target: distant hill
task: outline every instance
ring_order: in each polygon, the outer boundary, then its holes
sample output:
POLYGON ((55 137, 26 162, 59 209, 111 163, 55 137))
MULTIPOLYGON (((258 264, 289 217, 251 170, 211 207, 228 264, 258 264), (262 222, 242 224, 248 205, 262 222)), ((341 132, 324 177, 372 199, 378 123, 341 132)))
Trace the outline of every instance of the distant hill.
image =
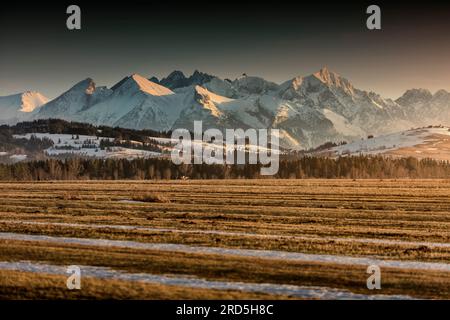
POLYGON ((22 122, 12 126, 6 125, 0 126, 0 163, 12 163, 27 160, 40 160, 57 156, 70 156, 107 158, 111 157, 120 158, 133 158, 159 155, 161 151, 161 143, 152 140, 159 138, 163 139, 170 136, 170 132, 157 132, 150 130, 136 130, 103 126, 97 127, 90 124, 66 121, 58 119, 42 119, 29 122, 22 122))
POLYGON ((311 155, 336 157, 341 156, 368 155, 380 155, 400 158, 413 157, 420 159, 430 158, 430 159, 450 161, 450 128, 442 126, 428 126, 430 127, 417 128, 381 136, 362 139, 345 145, 335 146, 311 153, 311 155))

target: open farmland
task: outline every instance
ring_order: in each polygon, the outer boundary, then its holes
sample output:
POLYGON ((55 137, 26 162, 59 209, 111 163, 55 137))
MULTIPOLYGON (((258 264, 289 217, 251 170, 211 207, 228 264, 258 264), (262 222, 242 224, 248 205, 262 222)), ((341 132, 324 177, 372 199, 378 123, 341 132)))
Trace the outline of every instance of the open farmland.
POLYGON ((214 180, 192 181, 101 181, 0 183, 0 298, 60 298, 229 299, 274 299, 281 298, 320 299, 427 298, 450 299, 450 180, 214 180), (67 290, 66 285, 66 266, 79 265, 82 273, 82 290, 67 290), (378 265, 381 270, 381 290, 369 290, 366 286, 368 265, 378 265))

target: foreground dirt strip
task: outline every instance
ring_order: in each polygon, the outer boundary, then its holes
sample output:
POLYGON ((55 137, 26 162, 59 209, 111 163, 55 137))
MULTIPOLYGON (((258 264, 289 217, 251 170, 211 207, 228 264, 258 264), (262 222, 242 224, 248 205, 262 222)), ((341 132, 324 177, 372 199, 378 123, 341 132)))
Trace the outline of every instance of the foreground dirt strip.
POLYGON ((57 226, 79 228, 102 229, 110 229, 136 231, 145 231, 167 233, 205 234, 218 235, 240 236, 245 237, 252 237, 270 239, 288 239, 301 241, 305 240, 312 241, 331 241, 340 242, 363 243, 367 243, 391 245, 413 246, 420 247, 420 246, 442 248, 450 248, 450 243, 427 242, 419 241, 412 241, 390 240, 363 238, 352 238, 330 237, 295 236, 276 234, 263 234, 239 232, 231 232, 215 230, 206 230, 192 229, 188 230, 156 228, 130 225, 116 225, 94 224, 70 223, 47 222, 37 221, 22 221, 0 220, 0 223, 11 224, 18 224, 44 226, 57 226))
POLYGON ((236 256, 251 257, 267 259, 291 261, 323 262, 327 263, 364 266, 375 265, 382 267, 419 270, 429 270, 450 272, 450 264, 415 261, 383 260, 375 258, 331 255, 312 254, 267 250, 234 249, 215 247, 198 247, 179 244, 157 243, 147 243, 132 241, 128 241, 101 239, 83 238, 56 237, 41 235, 32 235, 13 233, 6 233, 0 232, 0 239, 7 240, 32 241, 42 241, 52 243, 76 244, 80 245, 139 249, 204 254, 212 254, 236 256))
MULTIPOLYGON (((261 283, 226 282, 216 281, 210 281, 203 279, 188 277, 165 276, 140 273, 127 273, 102 267, 84 266, 80 266, 82 276, 93 277, 99 279, 110 279, 137 282, 144 282, 163 285, 178 286, 200 289, 226 290, 250 292, 265 293, 272 295, 279 295, 288 296, 305 299, 343 299, 374 300, 381 299, 385 300, 412 299, 410 296, 398 295, 369 295, 357 294, 344 290, 340 290, 329 288, 311 287, 275 284, 261 283)), ((16 262, 10 262, 0 261, 0 270, 9 270, 48 274, 61 275, 66 274, 66 268, 60 266, 38 263, 33 263, 28 261, 16 262)))

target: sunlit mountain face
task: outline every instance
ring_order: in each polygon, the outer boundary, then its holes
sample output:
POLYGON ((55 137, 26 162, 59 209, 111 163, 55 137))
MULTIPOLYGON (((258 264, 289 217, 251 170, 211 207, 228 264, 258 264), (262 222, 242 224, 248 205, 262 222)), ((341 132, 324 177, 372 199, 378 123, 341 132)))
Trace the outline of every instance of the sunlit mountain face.
POLYGON ((372 135, 388 134, 420 126, 437 125, 450 125, 450 93, 442 89, 433 94, 427 89, 410 89, 395 101, 377 93, 356 88, 348 79, 324 67, 313 74, 295 77, 278 84, 260 77, 244 74, 233 80, 225 79, 198 71, 189 76, 180 71, 174 71, 161 80, 136 74, 125 77, 109 88, 97 85, 93 79, 89 78, 80 81, 54 99, 47 102, 40 93, 27 92, 21 95, 0 97, 0 106, 4 111, 0 118, 3 123, 14 124, 20 121, 53 118, 99 125, 137 129, 150 129, 158 131, 167 131, 179 128, 193 130, 194 121, 202 121, 205 128, 218 128, 222 130, 229 128, 271 128, 280 130, 281 146, 290 149, 311 149, 328 142, 354 141, 372 135))

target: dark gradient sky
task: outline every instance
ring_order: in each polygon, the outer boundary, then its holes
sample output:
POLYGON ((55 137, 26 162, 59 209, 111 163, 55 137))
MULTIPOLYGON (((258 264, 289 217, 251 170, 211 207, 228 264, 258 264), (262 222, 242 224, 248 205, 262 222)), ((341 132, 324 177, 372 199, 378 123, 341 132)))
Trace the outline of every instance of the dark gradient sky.
POLYGON ((327 1, 308 5, 277 1, 267 5, 262 2, 249 2, 245 4, 232 1, 210 2, 180 2, 125 1, 121 3, 95 2, 75 2, 82 8, 82 31, 70 31, 66 29, 66 6, 72 3, 26 5, 21 2, 0 8, 0 96, 28 90, 38 90, 51 99, 86 77, 92 77, 98 85, 112 85, 123 77, 136 72, 149 77, 154 75, 159 78, 177 69, 189 74, 196 69, 222 77, 233 79, 243 73, 260 76, 279 83, 298 75, 307 75, 325 66, 347 78, 358 88, 376 91, 384 96, 396 98, 409 88, 422 87, 435 91, 442 88, 450 91, 450 4, 432 1, 413 3, 409 1, 371 2, 366 1, 337 3, 327 1), (366 29, 366 7, 374 2, 382 7, 382 31, 370 31, 366 29))

